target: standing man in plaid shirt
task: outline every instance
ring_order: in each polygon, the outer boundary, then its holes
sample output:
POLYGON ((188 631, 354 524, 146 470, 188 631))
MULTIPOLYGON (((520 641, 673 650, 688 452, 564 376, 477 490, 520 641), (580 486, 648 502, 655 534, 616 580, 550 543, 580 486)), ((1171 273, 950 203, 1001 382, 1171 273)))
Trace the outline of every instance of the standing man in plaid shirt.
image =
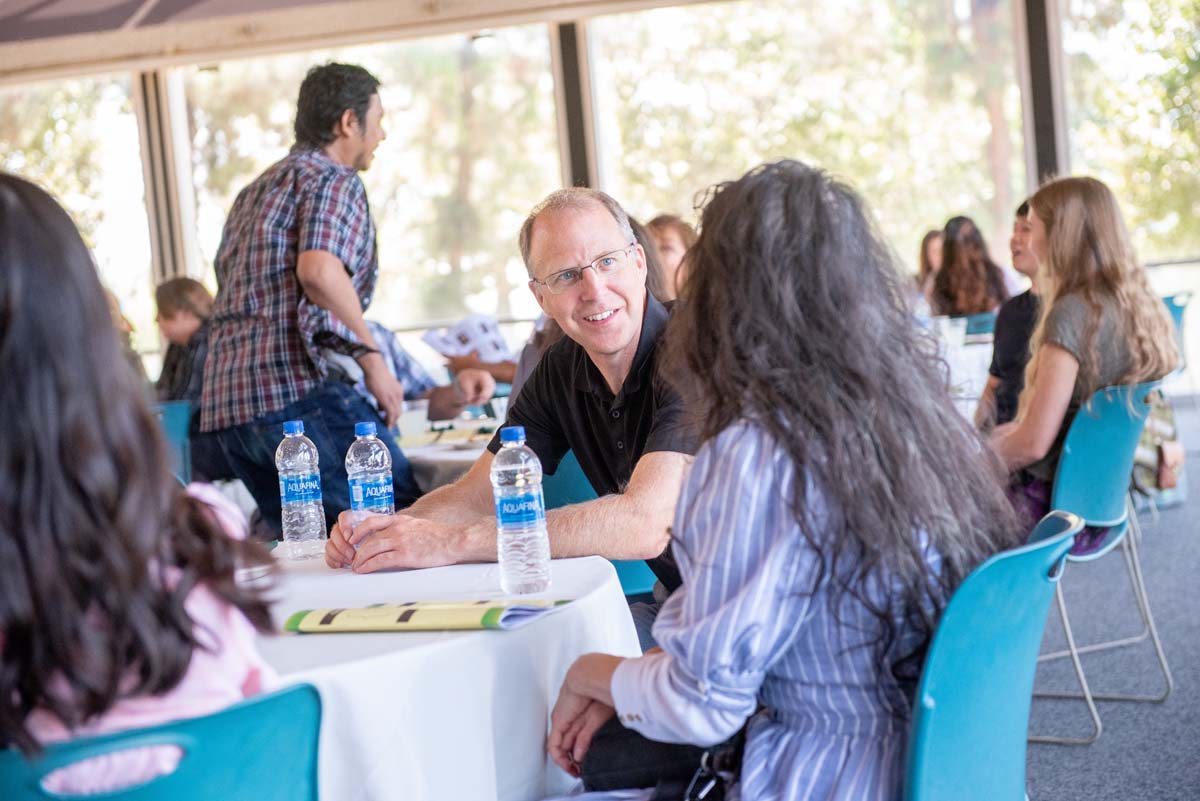
MULTIPOLYGON (((404 390, 388 369, 363 315, 374 293, 378 267, 374 225, 359 172, 370 167, 376 148, 385 137, 377 79, 360 66, 333 63, 311 68, 300 88, 295 126, 296 143, 289 154, 240 192, 228 217, 215 263, 218 285, 201 406, 201 431, 215 431, 232 467, 257 502, 264 521, 278 533, 281 528, 281 508, 274 456, 285 420, 300 419, 319 450, 325 516, 331 525, 350 504, 343 459, 357 421, 379 421, 380 437, 392 453, 396 508, 405 508, 420 496, 408 463, 387 430, 403 412, 404 390), (379 403, 379 413, 360 397, 335 367, 330 352, 351 357, 362 367, 366 386, 379 403)), ((462 371, 454 384, 464 406, 490 393, 490 379, 480 371, 462 371)))

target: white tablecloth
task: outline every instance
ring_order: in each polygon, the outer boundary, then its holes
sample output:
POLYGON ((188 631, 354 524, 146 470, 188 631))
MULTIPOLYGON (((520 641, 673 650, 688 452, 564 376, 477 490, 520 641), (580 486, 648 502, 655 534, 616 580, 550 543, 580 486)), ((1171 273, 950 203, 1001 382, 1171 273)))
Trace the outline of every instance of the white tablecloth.
POLYGON ((466 473, 484 451, 487 442, 471 443, 460 441, 449 443, 436 443, 424 446, 404 449, 404 453, 410 464, 415 480, 422 491, 427 493, 444 485, 452 483, 466 473))
MULTIPOLYGON (((424 632, 361 634, 285 635, 261 638, 259 646, 267 661, 289 681, 310 681, 320 689, 323 704, 319 763, 321 799, 384 801, 527 801, 568 790, 574 781, 548 761, 544 748, 549 713, 567 669, 580 654, 597 651, 630 656, 640 653, 628 608, 612 565, 602 558, 591 557, 552 562, 552 590, 538 597, 578 599, 571 605, 516 631, 424 632)), ((322 562, 288 564, 273 612, 278 623, 296 610, 418 600, 501 598, 495 563, 362 575, 328 569, 322 562)), ((287 759, 288 733, 279 732, 280 757, 287 759)))

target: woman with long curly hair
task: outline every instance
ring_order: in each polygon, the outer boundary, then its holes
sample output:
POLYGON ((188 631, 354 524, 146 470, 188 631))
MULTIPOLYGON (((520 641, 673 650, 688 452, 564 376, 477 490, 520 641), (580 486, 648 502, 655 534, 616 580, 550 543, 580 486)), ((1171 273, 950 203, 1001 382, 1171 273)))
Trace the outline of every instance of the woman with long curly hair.
POLYGON ((702 444, 677 505, 672 545, 685 581, 664 605, 652 631, 662 649, 632 660, 594 653, 580 658, 567 674, 553 713, 548 750, 567 770, 585 759, 595 733, 613 715, 650 740, 712 746, 747 725, 739 792, 742 799, 894 799, 900 792, 907 726, 926 647, 951 593, 977 564, 1018 540, 1014 516, 1003 492, 1003 469, 949 399, 932 342, 912 325, 907 308, 908 279, 900 275, 855 192, 820 171, 790 160, 766 165, 716 189, 703 212, 699 240, 689 253, 689 276, 667 334, 671 371, 698 417, 702 444))
MULTIPOLYGON (((207 714, 257 691, 274 675, 254 651, 254 632, 271 628, 267 606, 260 594, 235 583, 235 567, 269 561, 269 554, 229 536, 245 532, 237 514, 211 487, 186 490, 172 477, 162 436, 143 387, 126 367, 91 256, 66 213, 49 195, 24 180, 0 172, 0 383, 0 745, 35 754, 48 742, 207 714)), ((59 770, 46 779, 48 790, 73 794, 99 792, 169 772, 178 760, 178 749, 158 746, 107 756, 59 770)))
POLYGON ((1003 272, 991 257, 981 232, 972 219, 958 215, 948 221, 942 233, 943 247, 942 265, 934 277, 930 302, 934 312, 941 315, 962 316, 995 311, 1009 296, 1003 272))
POLYGON ((1179 357, 1167 308, 1150 288, 1147 273, 1137 260, 1117 200, 1105 183, 1091 177, 1069 177, 1045 183, 1030 200, 1030 248, 1038 264, 1038 282, 1041 302, 1015 421, 996 428, 991 437, 992 447, 1014 474, 1014 500, 1026 521, 1035 520, 1049 508, 1051 486, 1065 436, 1078 410, 1101 387, 1122 384, 1135 384, 1165 376, 1178 365, 1179 357))

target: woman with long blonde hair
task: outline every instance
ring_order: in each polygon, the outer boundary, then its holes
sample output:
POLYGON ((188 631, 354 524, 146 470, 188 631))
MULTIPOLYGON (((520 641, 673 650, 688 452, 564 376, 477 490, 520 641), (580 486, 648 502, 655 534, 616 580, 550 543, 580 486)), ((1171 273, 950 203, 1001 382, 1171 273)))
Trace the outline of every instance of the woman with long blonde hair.
POLYGON ((1050 490, 1065 436, 1076 413, 1098 389, 1107 386, 1139 383, 1163 377, 1178 365, 1179 357, 1166 308, 1150 287, 1146 271, 1137 260, 1115 196, 1103 182, 1089 177, 1068 177, 1047 182, 1030 200, 1030 247, 1038 263, 1038 283, 1043 302, 1030 346, 1031 354, 1015 421, 997 428, 990 439, 994 450, 1014 473, 1012 499, 1027 522, 1036 521, 1049 506, 1050 490))

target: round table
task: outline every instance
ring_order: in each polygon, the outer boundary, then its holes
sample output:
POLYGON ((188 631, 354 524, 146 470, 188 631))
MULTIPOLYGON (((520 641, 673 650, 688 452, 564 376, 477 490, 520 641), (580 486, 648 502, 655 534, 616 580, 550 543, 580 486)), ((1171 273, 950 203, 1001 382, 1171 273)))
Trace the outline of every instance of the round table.
MULTIPOLYGON (((340 801, 402 799, 409 801, 468 799, 472 801, 529 801, 569 790, 575 782, 548 760, 544 749, 549 713, 567 669, 580 654, 596 651, 635 657, 640 651, 628 608, 612 565, 598 557, 552 561, 552 589, 533 598, 575 598, 573 603, 518 630, 262 636, 258 648, 286 682, 310 681, 321 691, 322 703, 319 779, 321 797, 340 801)), ((278 625, 296 610, 426 600, 496 599, 502 597, 495 563, 361 575, 329 568, 315 561, 284 564, 283 578, 271 610, 278 625)), ((280 756, 287 761, 287 732, 279 733, 280 756)))
POLYGON ((487 440, 479 441, 464 441, 441 442, 410 448, 403 448, 404 455, 408 460, 417 484, 422 491, 426 493, 457 480, 467 472, 486 448, 487 440))

